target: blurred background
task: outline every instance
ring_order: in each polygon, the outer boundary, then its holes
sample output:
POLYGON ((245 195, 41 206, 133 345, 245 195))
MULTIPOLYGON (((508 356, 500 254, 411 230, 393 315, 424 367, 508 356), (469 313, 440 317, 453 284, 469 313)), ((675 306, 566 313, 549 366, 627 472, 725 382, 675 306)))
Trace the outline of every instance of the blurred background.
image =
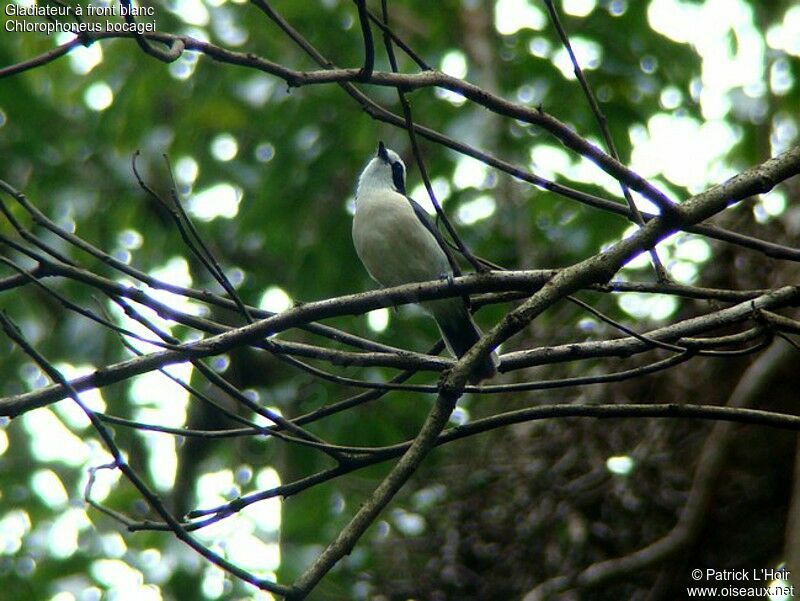
MULTIPOLYGON (((112 39, 81 47, 49 64, 0 80, 0 175, 58 224, 125 262, 168 282, 219 291, 218 285, 188 252, 166 211, 138 187, 130 164, 135 151, 144 180, 163 194, 172 186, 162 155, 169 155, 183 204, 245 302, 270 310, 375 288, 353 252, 350 231, 356 178, 381 139, 407 159, 409 195, 430 208, 405 131, 374 121, 335 84, 292 88, 273 76, 187 52, 169 65, 145 55, 131 39, 112 39)), ((710 424, 649 420, 559 420, 528 423, 456 442, 435 451, 352 553, 319 586, 312 599, 517 599, 544 580, 639 549, 670 531, 689 495, 698 458, 711 433, 710 424)), ((679 201, 797 144, 800 97, 800 2, 783 0, 557 0, 565 28, 608 122, 622 161, 679 201)), ((109 461, 96 436, 72 402, 67 400, 3 422, 0 432, 0 578, 3 600, 92 601, 273 598, 223 574, 168 534, 129 532, 82 501, 89 467, 109 461)), ((533 0, 389 1, 392 28, 431 65, 522 105, 540 107, 602 147, 599 130, 541 2, 533 0)), ((612 599, 679 598, 691 567, 776 567, 786 560, 786 529, 793 481, 794 435, 755 427, 735 429, 703 518, 701 537, 673 558, 594 590, 560 598, 612 599)), ((472 251, 510 269, 558 268, 591 255, 630 232, 630 222, 532 187, 452 151, 422 140, 421 148, 438 198, 472 251)), ((116 428, 116 441, 173 509, 205 507, 301 477, 328 465, 317 453, 254 437, 222 443, 116 428)), ((208 545, 253 573, 288 584, 336 534, 390 468, 384 463, 282 500, 262 501, 198 534, 208 545)), ((621 198, 618 183, 536 127, 495 115, 450 92, 426 89, 409 94, 416 121, 535 173, 607 198, 621 198)), ((502 410, 555 402, 725 402, 758 357, 696 360, 683 369, 619 385, 463 399, 452 419, 459 424, 502 410)), ((260 10, 243 0, 142 1, 155 8, 158 31, 184 34, 298 69, 317 68, 260 10)), ((0 305, 20 324, 28 339, 70 378, 131 357, 115 334, 66 310, 43 291, 30 286, 3 294, 0 305)), ((798 280, 796 266, 683 233, 662 243, 658 251, 675 282, 708 286, 758 289, 798 280)), ((214 359, 213 369, 263 404, 291 417, 353 394, 248 348, 214 359)), ((152 373, 82 396, 95 410, 151 423, 212 429, 232 425, 195 402, 162 374, 152 373)), ((414 437, 432 401, 424 395, 393 392, 379 401, 313 424, 313 431, 329 441, 352 445, 387 445, 414 437)), ((275 9, 338 66, 360 66, 364 51, 354 3, 342 0, 274 1, 275 9)), ((800 231, 797 179, 730 210, 715 223, 776 242, 795 245, 800 231)), ((424 352, 439 336, 432 322, 413 306, 326 322, 381 342, 424 352)), ((584 300, 641 332, 699 312, 708 305, 661 295, 583 293, 584 300)), ((613 337, 616 330, 566 302, 547 311, 503 350, 613 337)), ((8 11, 0 12, 0 68, 40 55, 72 39, 71 34, 8 33, 8 11)), ((3 397, 43 387, 48 379, 5 338, 0 344, 0 386, 3 397)), ((113 472, 99 472, 92 498, 135 517, 146 515, 136 493, 113 472)), ((503 377, 506 382, 602 373, 638 364, 622 359, 535 368, 503 377)), ((758 401, 765 408, 795 408, 798 373, 779 366, 758 401)), ((119 281, 130 279, 34 227, 37 233, 89 269, 119 281)), ((97 307, 94 290, 64 278, 47 282, 80 305, 97 307)), ((653 281, 652 267, 644 254, 621 272, 626 280, 653 281)), ((209 308, 183 297, 148 291, 179 309, 209 316, 209 308)), ((365 93, 397 113, 400 109, 394 89, 363 86, 365 93)), ((341 367, 339 375, 386 381, 389 370, 341 367)), ((476 319, 489 328, 509 307, 482 308, 476 319)), ((190 381, 193 369, 184 363, 168 370, 190 381)), ((398 51, 401 71, 416 72, 414 63, 398 51)), ((375 69, 390 70, 378 43, 375 69)), ((213 310, 213 318, 238 324, 235 315, 213 310)), ((5 198, 16 215, 33 228, 19 206, 5 198)), ((185 328, 163 322, 176 337, 187 336, 185 328)), ((295 330, 293 341, 314 338, 295 330)), ((5 0, 25 7, 33 0, 5 0)))

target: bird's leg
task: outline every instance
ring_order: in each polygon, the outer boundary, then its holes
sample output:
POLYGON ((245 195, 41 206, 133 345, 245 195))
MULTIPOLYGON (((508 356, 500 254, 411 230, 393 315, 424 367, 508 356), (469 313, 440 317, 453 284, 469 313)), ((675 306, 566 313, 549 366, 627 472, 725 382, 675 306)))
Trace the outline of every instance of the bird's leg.
MULTIPOLYGON (((448 286, 451 290, 455 285, 454 278, 454 274, 451 272, 444 272, 439 275, 439 279, 446 281, 448 286)), ((462 297, 468 309, 470 306, 470 300, 468 294, 463 294, 462 297)))
MULTIPOLYGON (((447 272, 440 274, 440 279, 447 282, 448 288, 453 289, 455 285, 454 278, 454 274, 451 272, 447 272)), ((464 299, 468 306, 469 304, 469 299, 465 294, 464 299)))

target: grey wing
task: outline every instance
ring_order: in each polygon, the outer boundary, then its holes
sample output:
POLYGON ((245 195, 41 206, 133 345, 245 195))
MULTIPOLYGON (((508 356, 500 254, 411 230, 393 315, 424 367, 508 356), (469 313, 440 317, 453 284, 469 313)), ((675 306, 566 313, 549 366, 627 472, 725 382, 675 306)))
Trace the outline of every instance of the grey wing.
POLYGON ((461 272, 459 267, 452 254, 443 236, 427 212, 414 200, 406 196, 415 214, 420 221, 433 236, 445 254, 452 270, 455 276, 460 276, 461 272))

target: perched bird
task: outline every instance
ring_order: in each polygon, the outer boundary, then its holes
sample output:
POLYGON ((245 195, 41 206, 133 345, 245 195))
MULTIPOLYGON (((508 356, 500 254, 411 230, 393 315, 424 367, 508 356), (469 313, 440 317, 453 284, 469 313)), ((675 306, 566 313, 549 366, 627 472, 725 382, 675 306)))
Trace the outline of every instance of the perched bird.
MULTIPOLYGON (((376 153, 359 177, 356 193, 356 206, 352 229, 354 245, 358 255, 371 277, 381 285, 387 287, 460 275, 459 269, 438 229, 423 208, 406 194, 405 184, 406 168, 398 154, 387 148, 380 142, 376 153)), ((449 351, 460 359, 482 335, 472 318, 465 297, 455 297, 421 303, 424 309, 434 317, 449 351)), ((475 368, 469 381, 476 383, 495 375, 498 359, 494 352, 475 368)))

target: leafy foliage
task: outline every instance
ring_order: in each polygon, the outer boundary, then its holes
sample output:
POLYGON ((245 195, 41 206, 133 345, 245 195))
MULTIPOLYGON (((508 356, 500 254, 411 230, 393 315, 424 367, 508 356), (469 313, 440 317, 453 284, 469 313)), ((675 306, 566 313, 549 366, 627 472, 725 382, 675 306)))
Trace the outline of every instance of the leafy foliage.
MULTIPOLYGON (((351 246, 349 205, 358 173, 381 138, 413 163, 406 132, 373 120, 335 84, 291 88, 274 76, 188 52, 171 65, 147 57, 131 39, 107 39, 0 82, 0 178, 10 182, 56 223, 146 273, 176 260, 195 288, 221 290, 200 264, 190 257, 168 213, 138 186, 131 166, 134 152, 144 181, 165 196, 172 185, 164 154, 174 168, 181 198, 246 303, 257 305, 266 290, 281 289, 295 302, 306 302, 374 288, 351 246), (203 210, 221 210, 224 195, 236 197, 231 214, 203 220, 203 210), (91 104, 92 93, 113 98, 101 111, 91 104)), ((391 511, 367 533, 367 539, 315 593, 319 599, 421 596, 434 589, 444 598, 513 598, 559 570, 552 564, 526 573, 525 556, 568 557, 571 568, 635 549, 667 530, 679 506, 674 497, 647 499, 662 487, 680 497, 688 488, 693 452, 677 453, 632 484, 610 479, 602 464, 610 454, 623 454, 643 444, 637 424, 617 427, 608 437, 570 422, 513 434, 494 432, 435 453, 391 511), (602 491, 576 509, 560 496, 565 480, 583 474, 602 491), (562 452, 571 446, 591 449, 565 472, 548 479, 548 444, 562 452), (567 508, 569 515, 551 529, 538 505, 543 488, 556 490, 544 500, 567 508), (451 540, 475 527, 477 539, 466 554, 451 540), (513 546, 503 571, 493 559, 513 546), (622 525, 626 520, 647 522, 641 529, 622 525)), ((146 580, 152 599, 239 598, 253 589, 233 580, 217 587, 218 575, 163 533, 127 533, 119 540, 120 525, 81 502, 88 457, 97 454, 98 441, 63 401, 43 418, 20 417, 3 428, 8 444, 0 464, 0 574, 6 583, 3 599, 68 599, 57 592, 113 589, 99 567, 101 560, 120 560, 146 580), (42 439, 41 419, 51 420, 89 451, 84 462, 42 439), (59 479, 69 500, 49 500, 32 478, 47 471, 59 479), (64 530, 78 536, 72 544, 52 545, 64 530), (79 529, 58 530, 65 518, 81 522, 79 529)), ((539 2, 417 1, 389 4, 393 29, 433 67, 463 62, 465 79, 521 104, 542 108, 601 146, 596 120, 563 62, 558 37, 548 24, 504 35, 497 29, 498 12, 517 4, 546 15, 539 2)), ((473 252, 512 269, 568 266, 619 239, 630 225, 625 219, 596 211, 487 169, 437 145, 422 142, 425 163, 448 213, 473 252), (468 217, 469 204, 488 197, 494 210, 474 221, 468 217)), ((703 57, 698 49, 654 31, 650 13, 655 2, 605 1, 583 16, 565 15, 562 23, 579 47, 596 51, 586 68, 624 164, 635 151, 635 134, 661 113, 705 122, 699 91, 703 57), (677 90, 678 102, 664 106, 667 89, 677 90)), ((137 469, 153 478, 161 457, 177 457, 177 484, 161 491, 175 507, 195 506, 195 484, 207 473, 231 472, 232 495, 259 490, 255 473, 272 466, 286 483, 332 464, 310 449, 265 440, 185 442, 175 450, 152 443, 159 434, 114 427, 117 442, 137 469)), ((598 175, 574 182, 579 161, 539 128, 495 115, 464 100, 425 89, 408 94, 416 122, 438 131, 598 196, 620 198, 598 175)), ((279 582, 291 582, 336 533, 389 470, 379 464, 306 491, 281 503, 279 582)), ((185 4, 154 0, 159 31, 186 34, 300 70, 316 66, 251 3, 208 1, 185 4)), ((31 285, 2 303, 33 344, 53 363, 93 369, 130 357, 111 331, 62 309, 51 296, 31 285)), ((759 91, 738 88, 726 91, 733 108, 717 121, 737 134, 737 142, 715 159, 731 170, 762 161, 772 153, 776 121, 796 114, 800 90, 794 83, 778 93, 769 82, 776 68, 793 82, 800 76, 797 58, 767 46, 759 91)), ((341 389, 251 350, 230 352, 224 377, 290 417, 345 397, 341 389)), ((313 432, 328 441, 360 446, 393 444, 414 437, 429 406, 428 396, 403 392, 314 424, 313 432)), ((364 56, 355 6, 345 1, 311 2, 274 2, 279 13, 338 66, 359 67, 364 56)), ((438 339, 433 323, 411 308, 391 313, 386 331, 374 331, 364 316, 338 317, 327 323, 386 344, 423 351, 438 339)), ((181 405, 170 390, 147 386, 144 400, 135 380, 102 391, 109 413, 132 419, 181 405)), ((524 342, 589 339, 583 311, 559 304, 523 334, 524 342)), ((45 377, 22 353, 3 342, 3 397, 43 386, 45 377)), ((38 34, 16 33, 0 36, 0 66, 17 64, 67 41, 38 34)), ((5 201, 13 215, 90 271, 117 280, 117 271, 41 230, 16 203, 5 201)), ((797 3, 737 2, 762 40, 797 3)), ((645 430, 664 440, 652 450, 666 453, 672 443, 697 451, 703 428, 665 429, 649 423, 645 430)), ((141 501, 128 484, 114 484, 103 504, 142 519, 141 501)), ((84 308, 107 303, 73 280, 58 278, 47 284, 84 308)), ((232 425, 190 403, 187 424, 214 429, 232 425)), ((636 320, 614 301, 598 301, 603 311, 642 330, 652 319, 636 320)), ((507 401, 470 398, 460 411, 477 418, 507 401)), ((696 191, 659 173, 651 180, 682 201, 696 191)), ((344 366, 336 373, 386 381, 393 370, 344 366)), ((400 114, 395 89, 362 86, 371 97, 400 114)), ((644 385, 618 394, 635 402, 658 394, 644 385)), ((598 368, 591 364, 536 373, 565 377, 598 368)), ((478 320, 491 325, 503 314, 503 306, 482 308, 478 320)), ((709 384, 703 392, 710 404, 724 403, 726 395, 709 384)), ((779 546, 764 543, 755 562, 779 556, 779 546)), ((507 402, 524 407, 542 398, 526 393, 507 402)), ((241 317, 219 309, 213 317, 238 326, 241 317)), ((379 44, 375 69, 391 70, 379 44)), ((312 333, 293 331, 293 341, 317 341, 312 333)), ((574 390, 551 394, 550 400, 572 400, 574 390)), ((401 55, 401 71, 414 72, 415 64, 401 55)), ((725 368, 717 377, 732 384, 735 373, 725 368)), ((778 535, 775 528, 761 532, 759 542, 778 535)), ((34 264, 12 252, 8 255, 28 268, 34 264)), ((729 31, 732 55, 741 40, 729 31)), ((694 304, 676 305, 675 313, 689 312, 694 304)), ((421 180, 410 168, 410 190, 421 180)), ((223 546, 230 533, 222 530, 216 542, 223 546)), ((723 551, 708 564, 722 566, 723 551)), ((0 234, 13 234, 5 219, 0 234)), ((626 594, 640 589, 626 582, 626 594)))

